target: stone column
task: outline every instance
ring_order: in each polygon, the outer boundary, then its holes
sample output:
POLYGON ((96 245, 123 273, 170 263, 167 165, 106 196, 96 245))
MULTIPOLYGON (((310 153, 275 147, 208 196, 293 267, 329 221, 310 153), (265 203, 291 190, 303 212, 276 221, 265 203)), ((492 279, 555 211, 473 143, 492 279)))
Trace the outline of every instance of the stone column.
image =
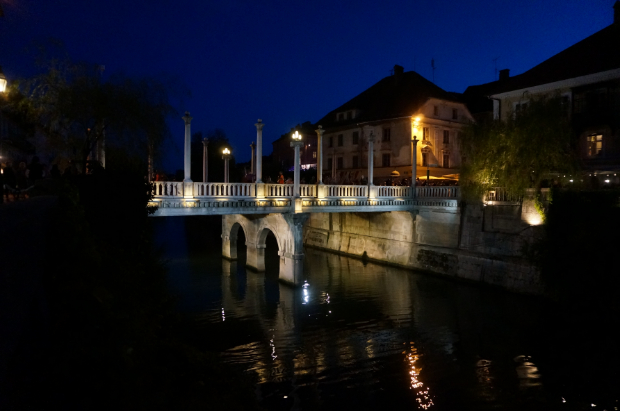
POLYGON ((417 168, 416 170, 417 164, 417 144, 419 140, 417 140, 417 136, 414 135, 412 141, 412 168, 411 191, 411 197, 414 198, 416 197, 416 188, 417 168))
POLYGON ((184 155, 184 173, 185 177, 183 181, 184 183, 184 198, 193 198, 193 183, 191 179, 191 122, 192 118, 189 112, 185 112, 185 114, 182 118, 185 124, 185 132, 184 155))
POLYGON ((323 184, 322 179, 322 159, 323 153, 322 140, 325 130, 323 130, 321 124, 316 131, 317 135, 317 184, 321 185, 323 184))
POLYGON ((263 183, 262 178, 262 131, 264 124, 260 118, 255 125, 257 130, 256 158, 256 183, 263 183))
POLYGON ((304 257, 303 250, 303 226, 309 215, 307 212, 300 214, 281 214, 287 224, 293 238, 292 244, 289 244, 290 249, 280 250, 280 280, 291 285, 298 286, 303 284, 303 261, 304 257))
POLYGON ((224 154, 223 153, 222 158, 224 161, 224 169, 225 167, 224 173, 224 177, 225 183, 229 183, 229 164, 230 154, 224 154))
POLYGON ((206 138, 204 138, 202 144, 203 142, 203 182, 208 182, 208 144, 209 140, 206 138))
POLYGON ((294 163, 294 185, 293 196, 296 198, 300 197, 300 184, 299 186, 300 180, 300 148, 304 143, 301 141, 293 141, 289 144, 294 148, 295 152, 294 163))
POLYGON ((374 139, 375 139, 372 129, 369 136, 368 137, 368 184, 369 186, 373 186, 373 180, 374 158, 374 139))
POLYGON ((256 175, 255 174, 255 150, 256 146, 253 141, 250 145, 251 149, 251 167, 250 174, 256 175))

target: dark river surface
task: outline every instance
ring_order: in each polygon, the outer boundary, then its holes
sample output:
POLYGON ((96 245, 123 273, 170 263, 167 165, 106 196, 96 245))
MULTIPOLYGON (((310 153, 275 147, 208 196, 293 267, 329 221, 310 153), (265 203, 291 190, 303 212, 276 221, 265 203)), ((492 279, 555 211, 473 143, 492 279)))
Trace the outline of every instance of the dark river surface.
MULTIPOLYGON (((239 248, 241 258, 234 263, 221 258, 221 217, 154 218, 155 231, 168 262, 170 288, 179 298, 178 309, 193 318, 196 337, 202 348, 219 352, 224 362, 248 374, 256 383, 256 393, 264 409, 336 410, 351 409, 430 409, 439 410, 496 409, 519 410, 619 410, 619 396, 617 319, 567 316, 548 302, 474 284, 466 284, 409 270, 380 265, 312 249, 305 249, 304 287, 292 288, 278 282, 278 259, 276 238, 268 238, 265 274, 244 269, 244 245, 239 248)), ((239 244, 245 243, 240 230, 239 244)))

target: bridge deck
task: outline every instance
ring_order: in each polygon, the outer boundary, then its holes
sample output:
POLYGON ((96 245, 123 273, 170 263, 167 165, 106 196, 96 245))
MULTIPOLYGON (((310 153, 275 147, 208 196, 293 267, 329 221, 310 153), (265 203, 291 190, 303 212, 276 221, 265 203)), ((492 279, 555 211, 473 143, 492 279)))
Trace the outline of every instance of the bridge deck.
POLYGON ((425 187, 415 187, 415 196, 412 196, 412 187, 392 186, 317 185, 300 185, 301 197, 293 198, 293 185, 281 184, 229 183, 193 183, 171 182, 153 182, 155 196, 150 204, 159 207, 153 216, 212 215, 245 214, 340 212, 380 212, 412 210, 414 206, 457 207, 459 192, 458 187, 449 186, 425 187))

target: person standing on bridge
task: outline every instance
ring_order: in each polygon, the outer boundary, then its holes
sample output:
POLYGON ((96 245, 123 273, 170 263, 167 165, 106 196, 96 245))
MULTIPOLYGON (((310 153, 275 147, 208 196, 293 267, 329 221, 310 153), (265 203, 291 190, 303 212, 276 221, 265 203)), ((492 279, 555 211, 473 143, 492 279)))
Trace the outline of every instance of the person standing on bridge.
POLYGON ((284 179, 283 173, 281 171, 278 178, 278 184, 284 184, 285 180, 284 179))

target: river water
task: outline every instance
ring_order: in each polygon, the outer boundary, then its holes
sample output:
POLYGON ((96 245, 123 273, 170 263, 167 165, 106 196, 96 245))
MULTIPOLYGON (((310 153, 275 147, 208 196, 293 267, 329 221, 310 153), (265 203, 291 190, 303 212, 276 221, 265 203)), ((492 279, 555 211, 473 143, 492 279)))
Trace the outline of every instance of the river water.
POLYGON ((424 409, 443 410, 492 409, 525 410, 618 410, 619 396, 617 319, 568 318, 547 302, 473 284, 465 284, 408 270, 370 263, 313 249, 305 249, 304 286, 296 289, 277 282, 278 260, 276 238, 268 238, 265 274, 244 269, 243 246, 237 263, 221 259, 221 217, 154 218, 155 231, 168 262, 170 289, 179 296, 178 309, 193 319, 196 338, 204 349, 220 352, 223 361, 249 375, 256 383, 256 392, 262 406, 268 409, 332 410, 353 409, 424 409))

